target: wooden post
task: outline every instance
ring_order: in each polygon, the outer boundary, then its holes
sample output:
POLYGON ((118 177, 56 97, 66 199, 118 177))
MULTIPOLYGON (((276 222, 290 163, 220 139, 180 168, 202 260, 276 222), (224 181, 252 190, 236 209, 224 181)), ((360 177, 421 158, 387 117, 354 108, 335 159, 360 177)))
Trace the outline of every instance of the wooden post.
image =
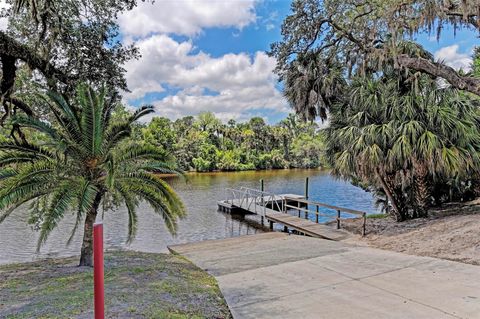
MULTIPOLYGON (((308 213, 309 212, 305 211, 305 219, 308 219, 308 213)), ((307 208, 308 210, 308 205, 307 208)))
POLYGON ((284 226, 284 232, 288 233, 288 227, 286 226, 284 226))
POLYGON ((309 177, 306 177, 305 182, 305 199, 307 199, 308 201, 309 185, 309 177))
POLYGON ((365 236, 366 234, 366 214, 364 211, 363 216, 363 223, 362 232, 362 236, 365 236))
POLYGON ((316 205, 316 213, 317 211, 316 218, 316 222, 318 225, 319 221, 319 214, 318 216, 319 211, 319 207, 320 206, 316 205))
POLYGON ((261 186, 261 190, 263 193, 264 189, 264 180, 262 179, 260 180, 261 186))
POLYGON ((273 221, 270 220, 269 222, 269 226, 270 230, 273 230, 273 221))
POLYGON ((337 229, 340 229, 340 220, 341 214, 340 210, 337 210, 337 229))
POLYGON ((264 225, 264 216, 261 216, 261 223, 263 227, 264 225))
MULTIPOLYGON (((299 208, 298 213, 298 214, 299 219, 301 215, 301 211, 299 208)), ((300 208, 300 203, 301 202, 297 201, 297 207, 300 208)))

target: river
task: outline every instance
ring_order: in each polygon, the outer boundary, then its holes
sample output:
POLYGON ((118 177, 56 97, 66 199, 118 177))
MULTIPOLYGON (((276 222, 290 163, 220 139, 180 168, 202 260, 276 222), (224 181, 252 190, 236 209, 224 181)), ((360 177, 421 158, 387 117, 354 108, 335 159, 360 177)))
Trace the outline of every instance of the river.
MULTIPOLYGON (((264 231, 258 222, 258 217, 252 216, 242 220, 217 211, 216 201, 226 198, 226 188, 237 188, 241 186, 259 188, 260 178, 264 180, 266 191, 274 193, 284 193, 303 194, 306 176, 310 179, 309 195, 310 199, 330 204, 373 213, 377 213, 372 195, 344 181, 335 179, 327 171, 317 170, 273 170, 265 171, 198 173, 187 174, 187 179, 175 177, 168 180, 184 201, 189 216, 179 222, 177 235, 173 238, 165 228, 162 219, 151 210, 147 204, 142 204, 137 211, 139 216, 137 237, 129 246, 125 244, 127 236, 127 216, 125 208, 104 213, 104 226, 106 245, 108 249, 124 248, 148 252, 167 252, 167 245, 252 234, 264 231)), ((0 225, 0 264, 30 261, 43 258, 71 256, 79 254, 81 243, 81 228, 69 246, 65 244, 75 220, 74 215, 67 214, 58 227, 51 234, 47 242, 37 254, 36 250, 37 234, 26 222, 28 218, 27 210, 20 208, 0 225)))

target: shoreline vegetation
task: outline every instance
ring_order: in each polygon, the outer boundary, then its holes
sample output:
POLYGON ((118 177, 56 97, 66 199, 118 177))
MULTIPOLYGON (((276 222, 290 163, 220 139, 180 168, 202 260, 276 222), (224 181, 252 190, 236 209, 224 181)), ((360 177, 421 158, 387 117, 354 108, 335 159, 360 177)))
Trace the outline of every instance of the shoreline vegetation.
MULTIPOLYGON (((274 125, 269 125, 261 117, 253 117, 247 122, 238 123, 233 119, 224 124, 211 112, 204 112, 196 116, 187 116, 173 121, 163 117, 154 117, 149 124, 137 124, 134 128, 132 134, 133 139, 148 147, 153 147, 164 152, 165 160, 184 171, 191 172, 234 171, 297 168, 311 168, 328 167, 323 158, 324 150, 323 134, 315 122, 304 122, 293 114, 274 125)), ((119 108, 118 113, 126 112, 119 108)))
MULTIPOLYGON (((170 254, 155 254, 130 251, 113 251, 105 253, 105 286, 107 318, 173 318, 177 319, 188 318, 231 318, 230 312, 214 278, 184 258, 170 254)), ((77 257, 70 258, 48 259, 29 263, 13 264, 0 266, 0 318, 93 318, 93 269, 89 267, 77 267, 77 257)))

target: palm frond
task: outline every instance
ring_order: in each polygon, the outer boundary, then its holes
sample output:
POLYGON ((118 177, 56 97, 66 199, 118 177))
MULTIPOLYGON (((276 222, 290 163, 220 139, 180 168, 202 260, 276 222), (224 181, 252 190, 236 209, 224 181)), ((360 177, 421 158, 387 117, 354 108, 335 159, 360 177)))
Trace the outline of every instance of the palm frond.
POLYGON ((73 239, 78 227, 82 221, 82 217, 89 211, 92 209, 95 198, 99 190, 91 183, 87 180, 83 180, 80 185, 79 190, 77 194, 78 206, 76 214, 76 219, 75 223, 68 240, 67 241, 67 245, 69 245, 73 239))
POLYGON ((61 184, 52 192, 50 204, 47 211, 44 214, 45 220, 42 222, 40 234, 37 245, 37 251, 39 251, 41 247, 46 241, 48 237, 52 230, 56 227, 58 223, 63 217, 68 208, 72 206, 75 199, 75 193, 71 191, 78 185, 73 185, 69 181, 61 184))

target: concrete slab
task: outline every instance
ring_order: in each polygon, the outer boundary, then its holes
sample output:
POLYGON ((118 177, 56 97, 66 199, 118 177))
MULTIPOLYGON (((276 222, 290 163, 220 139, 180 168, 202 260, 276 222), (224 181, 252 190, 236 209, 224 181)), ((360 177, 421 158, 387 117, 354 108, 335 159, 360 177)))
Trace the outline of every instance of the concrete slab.
POLYGON ((170 247, 171 251, 181 254, 215 276, 235 318, 396 318, 480 318, 480 267, 431 258, 413 256, 326 240, 280 233, 267 233, 170 247))
POLYGON ((198 243, 169 246, 170 251, 180 254, 190 259, 196 264, 210 273, 216 276, 233 272, 237 272, 269 266, 294 261, 307 259, 322 255, 335 254, 342 252, 347 251, 342 243, 339 242, 322 240, 322 245, 317 244, 320 239, 311 238, 303 236, 289 235, 277 232, 272 232, 252 236, 250 235, 221 240, 214 240, 198 243))

